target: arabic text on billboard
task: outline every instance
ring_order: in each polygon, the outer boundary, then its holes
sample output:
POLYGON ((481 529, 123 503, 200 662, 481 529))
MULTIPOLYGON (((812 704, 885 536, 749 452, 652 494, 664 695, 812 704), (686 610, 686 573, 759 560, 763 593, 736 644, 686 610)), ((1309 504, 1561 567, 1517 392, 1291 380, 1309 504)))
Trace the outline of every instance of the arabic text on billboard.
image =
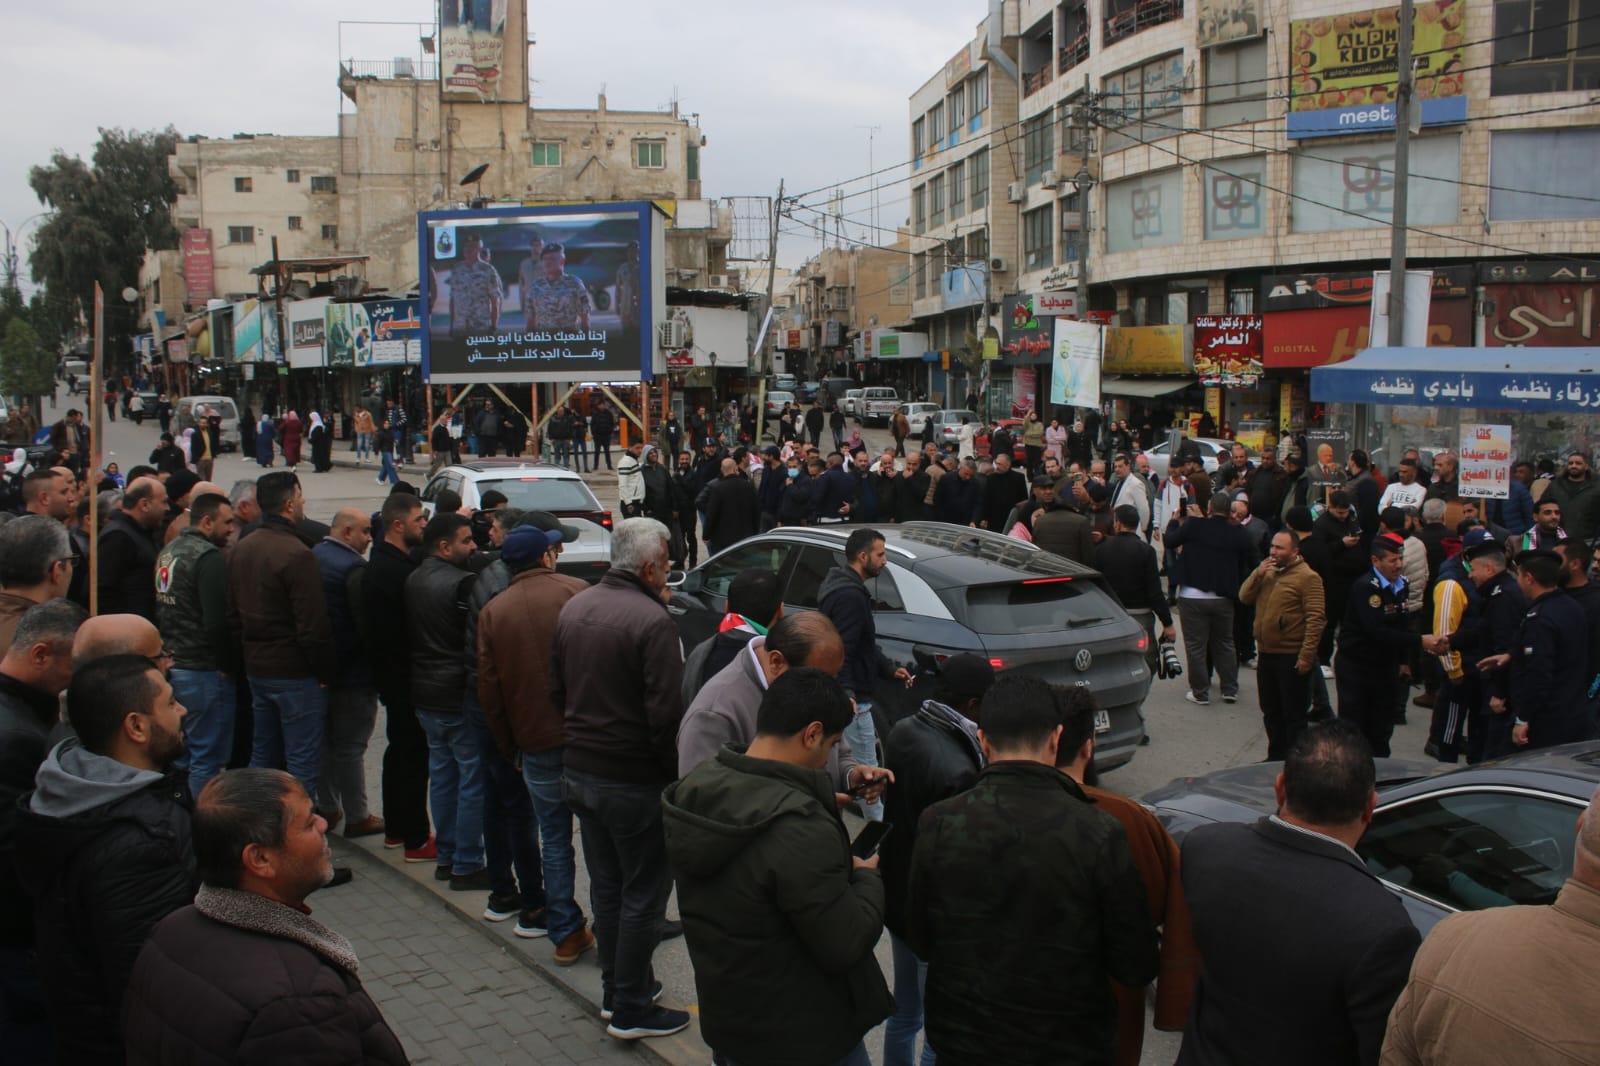
POLYGON ((1208 386, 1255 386, 1262 373, 1262 316, 1252 315, 1197 316, 1193 326, 1194 368, 1202 384, 1208 386))
MULTIPOLYGON (((1394 127, 1393 104, 1396 96, 1399 7, 1390 7, 1292 21, 1289 136, 1324 136, 1394 127), (1335 113, 1297 124, 1296 115, 1308 112, 1335 113)), ((1466 0, 1425 0, 1415 8, 1413 53, 1416 63, 1415 95, 1422 103, 1423 125, 1465 121, 1463 51, 1466 0), (1429 107, 1431 102, 1449 100, 1451 105, 1429 107)))
POLYGON ((362 306, 370 326, 370 334, 364 335, 358 331, 354 341, 354 361, 357 366, 399 365, 419 362, 421 330, 420 302, 415 300, 366 301, 362 306))
POLYGON ((214 267, 211 229, 191 228, 184 232, 182 242, 187 299, 190 306, 202 306, 214 296, 214 267))
POLYGON ((1600 299, 1600 284, 1561 284, 1491 285, 1485 287, 1484 316, 1486 320, 1485 342, 1488 347, 1514 346, 1529 347, 1571 346, 1576 347, 1593 346, 1600 335, 1600 320, 1595 316, 1600 299))
POLYGON ((494 98, 498 90, 505 49, 506 0, 440 0, 440 72, 443 93, 469 95, 481 98, 494 98))
POLYGON ((646 202, 574 207, 507 208, 425 213, 419 216, 419 257, 429 266, 422 276, 422 306, 426 308, 422 358, 425 376, 440 382, 503 381, 648 380, 654 370, 653 311, 665 283, 661 274, 663 231, 656 209, 646 202))

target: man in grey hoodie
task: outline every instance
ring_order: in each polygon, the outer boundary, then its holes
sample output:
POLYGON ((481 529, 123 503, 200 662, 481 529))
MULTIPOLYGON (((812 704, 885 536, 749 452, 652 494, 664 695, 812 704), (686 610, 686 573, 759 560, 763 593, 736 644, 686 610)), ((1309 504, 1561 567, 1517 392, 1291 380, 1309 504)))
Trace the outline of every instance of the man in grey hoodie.
POLYGON ((144 656, 119 654, 76 666, 67 693, 67 717, 77 734, 53 747, 38 771, 35 790, 22 798, 17 814, 16 851, 19 876, 34 902, 37 952, 58 1061, 122 1063, 121 1001, 133 964, 151 929, 165 916, 193 901, 198 882, 190 825, 192 806, 185 773, 171 769, 183 752, 182 721, 185 712, 160 670, 144 656))

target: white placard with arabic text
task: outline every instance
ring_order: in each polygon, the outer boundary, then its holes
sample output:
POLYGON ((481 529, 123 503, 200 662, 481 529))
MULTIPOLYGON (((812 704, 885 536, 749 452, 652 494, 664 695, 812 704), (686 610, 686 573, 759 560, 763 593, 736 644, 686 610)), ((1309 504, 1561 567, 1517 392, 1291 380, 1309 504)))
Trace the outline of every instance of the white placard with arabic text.
POLYGON ((1507 425, 1475 424, 1462 424, 1460 432, 1459 495, 1463 497, 1493 498, 1508 499, 1512 465, 1511 427, 1507 425))

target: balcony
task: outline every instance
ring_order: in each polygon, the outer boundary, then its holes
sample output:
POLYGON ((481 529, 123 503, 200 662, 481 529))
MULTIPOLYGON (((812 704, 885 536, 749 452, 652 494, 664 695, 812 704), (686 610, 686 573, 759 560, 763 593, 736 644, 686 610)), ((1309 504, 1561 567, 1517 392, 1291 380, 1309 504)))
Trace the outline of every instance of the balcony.
POLYGON ((1062 48, 1058 54, 1058 71, 1063 74, 1069 70, 1087 60, 1090 53, 1090 46, 1088 34, 1086 32, 1062 48))
POLYGON ((179 194, 173 202, 172 215, 175 222, 180 225, 198 225, 201 216, 200 203, 199 197, 193 194, 179 194))
POLYGON ((1025 73, 1022 80, 1023 84, 1023 96, 1028 97, 1053 81, 1055 74, 1055 64, 1047 63, 1038 70, 1032 73, 1025 73))
POLYGON ((1151 27, 1183 18, 1182 0, 1135 0, 1131 3, 1123 0, 1108 15, 1105 25, 1105 43, 1109 44, 1151 27))

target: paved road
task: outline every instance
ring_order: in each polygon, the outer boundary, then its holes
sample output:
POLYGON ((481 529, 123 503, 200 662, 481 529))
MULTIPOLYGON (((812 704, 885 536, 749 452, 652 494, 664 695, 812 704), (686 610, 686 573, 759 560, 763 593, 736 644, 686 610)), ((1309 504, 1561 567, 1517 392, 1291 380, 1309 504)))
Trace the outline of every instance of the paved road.
MULTIPOLYGON (((1157 681, 1144 707, 1150 741, 1128 765, 1106 774, 1105 787, 1135 796, 1180 777, 1262 760, 1267 748, 1259 717, 1254 672, 1241 673, 1241 700, 1235 705, 1222 704, 1213 685, 1213 705, 1204 709, 1184 702, 1182 681, 1157 681)), ((384 1007, 392 1022, 402 1002, 415 1005, 424 977, 436 987, 440 1004, 471 1002, 474 994, 460 987, 446 958, 471 960, 466 971, 490 974, 498 952, 514 952, 542 967, 548 982, 535 986, 548 994, 558 983, 595 1005, 599 999, 598 969, 588 962, 563 970, 548 963, 552 950, 547 941, 515 941, 509 924, 491 926, 478 920, 485 900, 484 893, 449 893, 428 878, 428 868, 400 864, 397 852, 385 852, 371 839, 361 842, 379 863, 353 887, 350 897, 361 898, 371 878, 406 877, 417 882, 414 890, 434 895, 504 943, 480 958, 478 941, 458 934, 463 927, 456 917, 443 913, 415 927, 429 936, 446 936, 440 955, 412 950, 410 956, 439 974, 418 976, 384 1007)), ((309 516, 326 521, 338 507, 352 505, 376 511, 388 489, 377 484, 375 468, 345 466, 353 457, 343 442, 334 450, 335 470, 317 475, 306 462, 299 467, 309 516)), ((655 962, 667 990, 664 1002, 693 1009, 695 1001, 692 971, 681 939, 662 945, 655 962)), ((149 419, 141 429, 123 420, 105 427, 110 454, 125 469, 145 460, 160 434, 149 419)), ((1426 712, 1412 710, 1410 724, 1397 727, 1393 750, 1397 755, 1419 757, 1426 737, 1426 712)), ((674 1062, 705 1062, 704 1048, 696 1038, 651 1043, 656 1053, 674 1062)), ((214 479, 227 488, 235 478, 259 476, 261 467, 230 454, 217 462, 214 479)), ((1173 1061, 1177 1048, 1176 1034, 1150 1034, 1143 1061, 1151 1065, 1173 1061)), ((384 726, 380 720, 368 759, 369 789, 374 809, 378 809, 379 760, 384 726)), ((615 475, 600 472, 589 479, 603 505, 616 508, 615 475)), ((886 975, 892 973, 886 937, 877 952, 886 975)), ((419 489, 424 483, 422 467, 401 473, 419 489)), ((884 430, 866 431, 868 446, 886 443, 884 430)), ((569 1032, 592 1032, 580 1013, 579 1020, 567 1022, 569 1032)), ((881 1028, 868 1038, 876 1060, 881 1051, 881 1028)), ((506 1050, 485 1037, 484 1056, 506 1050)), ((579 899, 587 899, 587 885, 579 862, 579 899)), ((383 937, 373 936, 380 955, 391 949, 383 937)), ((558 1045, 567 1055, 580 1052, 585 1035, 574 1048, 558 1045)), ((432 1008, 442 1015, 459 1009, 449 1005, 432 1008)), ((426 1029, 415 1040, 429 1047, 426 1029)), ((482 1015, 470 1011, 466 1017, 482 1023, 482 1015)))

